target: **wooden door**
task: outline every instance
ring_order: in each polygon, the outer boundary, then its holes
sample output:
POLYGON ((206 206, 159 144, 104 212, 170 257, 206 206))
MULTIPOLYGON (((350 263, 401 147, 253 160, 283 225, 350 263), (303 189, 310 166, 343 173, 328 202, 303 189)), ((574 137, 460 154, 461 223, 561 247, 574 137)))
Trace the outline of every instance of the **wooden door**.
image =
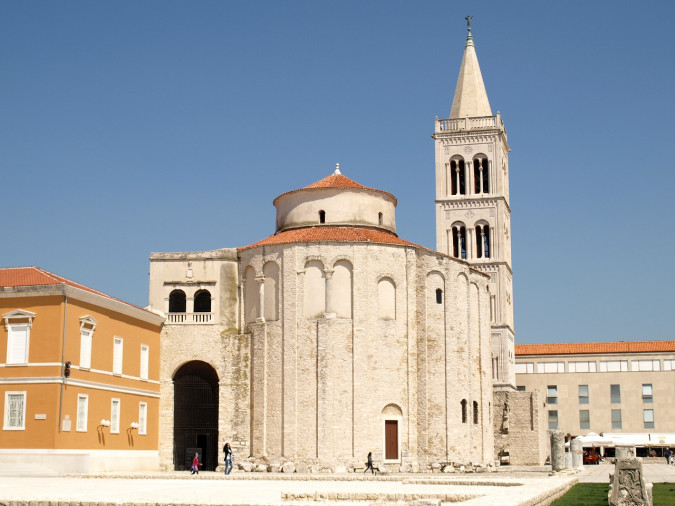
POLYGON ((398 460, 398 420, 385 420, 385 460, 398 460))

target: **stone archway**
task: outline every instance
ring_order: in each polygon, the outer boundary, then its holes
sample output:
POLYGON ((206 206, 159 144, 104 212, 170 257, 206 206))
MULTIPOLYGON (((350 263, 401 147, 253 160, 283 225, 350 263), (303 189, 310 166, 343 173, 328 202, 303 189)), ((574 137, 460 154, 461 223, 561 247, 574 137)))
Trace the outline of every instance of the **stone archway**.
POLYGON ((181 366, 173 376, 174 390, 174 429, 173 461, 175 470, 188 470, 195 452, 199 452, 203 470, 215 470, 218 462, 218 376, 213 367, 203 361, 191 361, 181 366))

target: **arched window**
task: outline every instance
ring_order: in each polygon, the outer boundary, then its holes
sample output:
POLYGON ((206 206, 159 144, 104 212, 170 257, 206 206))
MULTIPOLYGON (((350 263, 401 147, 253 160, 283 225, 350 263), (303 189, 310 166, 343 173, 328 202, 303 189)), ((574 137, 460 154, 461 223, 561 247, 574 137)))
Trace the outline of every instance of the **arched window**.
POLYGON ((440 289, 436 289, 436 303, 438 304, 442 304, 443 302, 443 293, 442 289, 438 288, 440 289))
POLYGON ((206 290, 200 290, 195 293, 194 300, 194 313, 211 313, 211 294, 206 290))
POLYGON ((479 418, 478 403, 475 401, 473 401, 473 422, 474 424, 478 424, 479 422, 479 418))
POLYGON ((319 222, 321 223, 325 223, 325 212, 324 210, 320 210, 319 213, 319 222))
POLYGON ((395 285, 392 279, 388 278, 383 278, 378 281, 378 314, 380 319, 389 320, 396 320, 396 292, 395 285))
POLYGON ((491 258, 490 228, 488 224, 484 225, 477 225, 475 229, 476 235, 476 254, 477 258, 491 258))
POLYGON ((464 160, 460 158, 451 160, 450 165, 451 189, 451 194, 454 195, 466 195, 465 174, 465 164, 464 160))
POLYGON ((172 291, 169 296, 169 313, 186 313, 186 296, 184 291, 178 289, 172 291))
POLYGON ((467 402, 464 398, 461 402, 462 424, 463 423, 467 423, 467 402))
POLYGON ((338 260, 334 265, 331 283, 333 309, 337 318, 352 318, 352 264, 346 260, 338 260))
POLYGON ((378 214, 378 223, 381 227, 383 224, 383 214, 384 213, 380 212, 378 214))
POLYGON ((309 260, 305 266, 304 283, 304 300, 305 318, 312 319, 320 318, 325 311, 325 276, 323 270, 323 263, 317 260, 309 260))
POLYGON ((473 159, 474 177, 474 194, 489 193, 490 188, 489 179, 489 166, 488 159, 483 155, 479 155, 473 159))
POLYGON ((244 319, 245 323, 255 322, 258 316, 260 298, 258 281, 256 279, 256 272, 252 266, 247 266, 244 272, 244 319))
POLYGON ((456 258, 467 259, 466 236, 466 229, 464 225, 460 224, 457 224, 452 226, 452 255, 456 258))
POLYGON ((266 321, 277 321, 279 318, 279 266, 274 262, 268 262, 263 265, 264 285, 264 317, 266 321))

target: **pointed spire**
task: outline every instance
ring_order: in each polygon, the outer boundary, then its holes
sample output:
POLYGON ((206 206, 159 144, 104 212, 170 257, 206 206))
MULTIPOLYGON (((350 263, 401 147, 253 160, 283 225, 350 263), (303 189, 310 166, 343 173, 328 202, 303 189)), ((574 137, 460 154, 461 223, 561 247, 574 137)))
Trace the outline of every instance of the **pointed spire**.
POLYGON ((468 117, 492 116, 490 105, 480 69, 471 32, 471 16, 466 16, 468 30, 463 58, 461 64, 460 71, 454 96, 450 115, 450 119, 468 117))

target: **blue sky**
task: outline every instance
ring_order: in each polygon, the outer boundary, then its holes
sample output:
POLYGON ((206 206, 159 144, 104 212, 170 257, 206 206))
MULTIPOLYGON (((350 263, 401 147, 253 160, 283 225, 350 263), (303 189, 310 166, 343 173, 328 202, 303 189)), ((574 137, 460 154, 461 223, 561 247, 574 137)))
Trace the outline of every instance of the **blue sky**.
POLYGON ((147 304, 149 252, 202 250, 245 245, 274 233, 274 197, 327 176, 339 161, 343 174, 365 185, 386 190, 398 196, 397 231, 402 238, 435 248, 433 118, 448 118, 465 40, 465 15, 472 14, 474 39, 493 112, 500 111, 509 133, 516 340, 520 343, 660 339, 674 339, 667 317, 674 305, 674 148, 675 4, 667 1, 563 2, 446 1, 250 2, 161 1, 69 2, 3 1, 0 7, 0 162, 4 232, 0 245, 1 266, 36 265, 139 305, 147 304))

